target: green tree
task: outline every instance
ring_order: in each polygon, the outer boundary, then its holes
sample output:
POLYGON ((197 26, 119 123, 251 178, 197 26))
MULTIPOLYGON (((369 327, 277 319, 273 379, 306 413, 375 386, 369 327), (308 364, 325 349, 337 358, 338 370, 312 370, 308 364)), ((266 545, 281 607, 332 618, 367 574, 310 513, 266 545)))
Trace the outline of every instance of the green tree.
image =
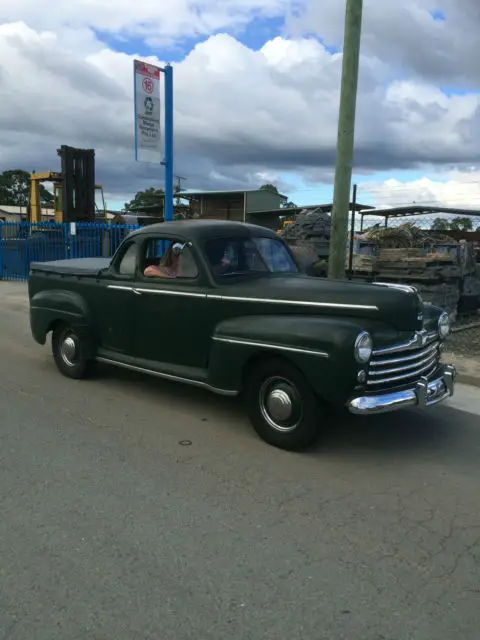
MULTIPOLYGON (((0 174, 0 203, 9 206, 21 206, 26 207, 29 201, 30 189, 30 173, 19 168, 14 170, 7 170, 0 174)), ((42 206, 50 206, 53 202, 53 196, 46 188, 43 184, 39 184, 40 196, 42 206)))
POLYGON ((473 231, 473 223, 470 217, 459 217, 452 220, 450 227, 452 230, 459 231, 473 231))
POLYGON ((437 231, 446 231, 450 230, 450 226, 449 221, 441 218, 436 218, 433 222, 431 228, 432 230, 437 231))
POLYGON ((473 231, 473 223, 471 218, 464 216, 466 217, 458 217, 450 221, 445 219, 439 218, 435 219, 432 224, 431 229, 437 231, 447 231, 451 230, 456 231, 473 231))
POLYGON ((267 184, 263 184, 260 188, 262 190, 270 191, 274 193, 279 193, 277 187, 274 185, 270 183, 265 183, 267 184))
POLYGON ((151 188, 136 193, 133 199, 129 202, 125 203, 124 208, 125 211, 156 213, 163 213, 164 205, 164 190, 151 187, 151 188))
MULTIPOLYGON (((137 192, 132 200, 124 204, 124 211, 155 213, 163 213, 164 203, 164 197, 165 193, 163 189, 156 189, 153 187, 137 192)), ((177 195, 176 204, 179 205, 179 194, 183 191, 178 183, 174 187, 174 194, 177 195)))
MULTIPOLYGON (((266 183, 260 187, 261 190, 265 190, 274 193, 278 194, 279 193, 278 188, 274 185, 270 183, 266 183)), ((289 199, 287 199, 282 202, 281 207, 282 208, 288 208, 286 209, 296 208, 297 205, 289 199)))

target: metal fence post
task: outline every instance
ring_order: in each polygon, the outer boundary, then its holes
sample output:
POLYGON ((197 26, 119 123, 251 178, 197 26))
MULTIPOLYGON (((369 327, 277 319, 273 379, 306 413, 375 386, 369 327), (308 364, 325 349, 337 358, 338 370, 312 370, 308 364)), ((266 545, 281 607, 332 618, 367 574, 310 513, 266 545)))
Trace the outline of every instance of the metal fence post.
POLYGON ((0 279, 3 280, 4 278, 4 239, 5 223, 1 221, 0 226, 0 279))

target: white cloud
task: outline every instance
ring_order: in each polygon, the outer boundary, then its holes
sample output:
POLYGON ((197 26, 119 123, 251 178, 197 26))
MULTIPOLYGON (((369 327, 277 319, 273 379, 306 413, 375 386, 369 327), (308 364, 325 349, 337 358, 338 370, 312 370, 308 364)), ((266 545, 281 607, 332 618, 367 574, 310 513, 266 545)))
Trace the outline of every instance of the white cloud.
MULTIPOLYGON (((480 6, 477 0, 406 0, 402 1, 364 0, 363 7, 362 52, 368 56, 374 55, 386 62, 395 73, 407 71, 422 79, 478 89, 480 69, 476 62, 478 45, 478 31, 480 24, 480 6), (446 20, 436 20, 434 15, 442 12, 446 20)), ((296 34, 318 32, 328 45, 340 46, 343 41, 345 2, 321 2, 317 0, 307 0, 301 13, 289 21, 290 30, 296 34)))
MULTIPOLYGON (((30 0, 18 0, 14 7, 0 2, 0 20, 25 17, 30 26, 23 22, 0 23, 0 93, 2 103, 0 169, 16 166, 39 170, 58 167, 57 148, 62 144, 96 148, 98 176, 112 193, 128 198, 131 192, 161 181, 162 169, 133 162, 132 56, 116 52, 100 42, 90 28, 142 31, 144 22, 161 37, 203 32, 249 20, 254 13, 274 14, 286 10, 287 0, 249 0, 186 2, 157 2, 142 0, 132 3, 109 0, 76 0, 60 7, 49 0, 40 5, 30 0)), ((205 38, 175 68, 176 171, 188 179, 188 188, 259 185, 264 176, 280 176, 286 172, 301 174, 311 179, 330 180, 335 158, 341 55, 331 55, 316 38, 274 38, 256 52, 226 33, 205 38)), ((394 69, 367 47, 362 55, 357 114, 355 170, 360 171, 410 167, 418 163, 462 165, 476 160, 480 141, 480 97, 476 95, 446 96, 437 87, 415 75, 396 81, 394 69)))
POLYGON ((361 184, 359 188, 359 199, 371 198, 376 207, 400 207, 414 204, 441 207, 480 210, 480 171, 473 167, 468 171, 452 171, 436 179, 425 177, 415 180, 402 182, 395 179, 389 179, 381 183, 370 182, 361 184))
POLYGON ((255 16, 277 16, 286 13, 291 5, 290 0, 202 0, 139 0, 133 2, 129 0, 74 0, 59 4, 58 0, 43 0, 40 4, 34 0, 16 0, 10 3, 4 0, 0 5, 0 22, 11 22, 21 20, 30 26, 40 29, 57 29, 67 26, 72 29, 83 28, 92 28, 122 37, 140 37, 153 46, 181 38, 196 36, 206 36, 219 30, 244 26, 255 16))

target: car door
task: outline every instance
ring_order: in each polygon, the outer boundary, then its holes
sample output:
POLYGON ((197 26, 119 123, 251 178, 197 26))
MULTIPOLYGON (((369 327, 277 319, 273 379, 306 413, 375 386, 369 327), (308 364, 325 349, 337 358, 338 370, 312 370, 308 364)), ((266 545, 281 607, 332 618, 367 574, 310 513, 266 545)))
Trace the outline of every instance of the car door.
POLYGON ((208 352, 208 326, 206 322, 206 296, 208 289, 192 246, 186 240, 157 235, 145 239, 143 246, 140 250, 140 258, 136 281, 135 316, 136 354, 138 358, 162 365, 178 365, 195 369, 205 369, 208 352), (176 242, 184 245, 177 277, 146 277, 143 270, 156 259, 163 260, 166 253, 176 242), (152 245, 157 249, 152 252, 152 245))
POLYGON ((130 356, 134 354, 135 344, 133 339, 134 333, 135 300, 134 283, 138 258, 138 244, 134 239, 125 243, 115 257, 109 269, 102 274, 95 285, 94 300, 94 316, 97 320, 97 328, 99 345, 101 350, 130 356))

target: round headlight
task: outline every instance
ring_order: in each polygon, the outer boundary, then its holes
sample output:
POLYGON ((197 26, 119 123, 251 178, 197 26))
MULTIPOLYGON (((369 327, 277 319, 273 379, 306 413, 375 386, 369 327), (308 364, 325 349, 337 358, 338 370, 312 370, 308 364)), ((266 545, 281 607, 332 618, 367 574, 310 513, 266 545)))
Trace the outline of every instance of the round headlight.
POLYGON ((359 334, 356 340, 354 354, 355 352, 355 358, 357 362, 363 364, 367 362, 370 358, 372 354, 373 348, 373 344, 371 336, 368 332, 363 332, 359 334))
POLYGON ((438 332, 441 339, 445 339, 449 335, 450 329, 450 320, 448 314, 445 312, 441 314, 438 323, 438 332))

